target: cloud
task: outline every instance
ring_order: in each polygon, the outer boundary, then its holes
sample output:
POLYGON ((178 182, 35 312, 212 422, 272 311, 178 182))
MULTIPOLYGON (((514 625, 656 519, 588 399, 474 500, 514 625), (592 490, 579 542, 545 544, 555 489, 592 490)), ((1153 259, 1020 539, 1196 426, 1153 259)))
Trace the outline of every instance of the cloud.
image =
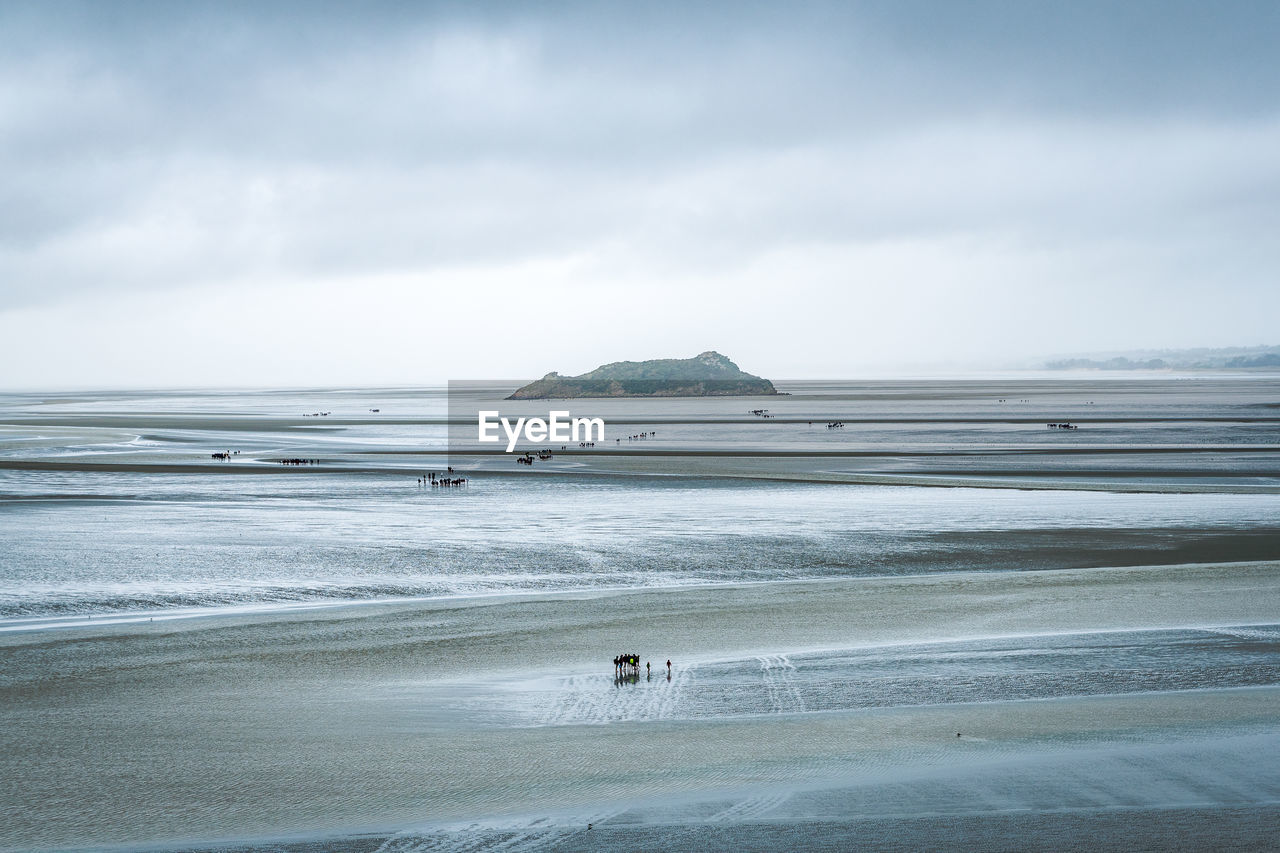
MULTIPOLYGON (((86 321, 85 305, 165 303, 178 313, 246 293, 339 331, 299 294, 353 288, 371 298, 467 306, 528 304, 531 269, 543 296, 556 296, 557 329, 608 324, 642 356, 675 340, 656 309, 627 310, 574 293, 641 293, 733 308, 703 332, 751 340, 791 295, 848 307, 847 292, 890 313, 909 305, 946 304, 956 327, 1009 317, 988 339, 990 355, 1027 353, 1038 341, 1007 329, 1049 307, 1065 318, 1091 307, 1098 345, 1225 343, 1262 334, 1255 305, 1272 302, 1280 165, 1280 71, 1270 57, 1280 19, 1272 4, 1085 4, 887 3, 704 6, 592 4, 277 5, 273 4, 9 4, 0 20, 0 318, 69 328, 86 321), (1144 328, 1137 306, 1163 301, 1158 327, 1144 328), (1212 293, 1237 313, 1203 310, 1212 293)), ((868 354, 949 357, 957 338, 932 323, 914 342, 907 329, 865 348, 868 354)), ((206 332, 226 348, 255 327, 231 315, 206 332)), ((371 342, 379 333, 358 323, 372 312, 347 311, 346 336, 371 342)), ((562 356, 597 362, 586 343, 562 356)), ((785 357, 755 343, 762 359, 785 357)))

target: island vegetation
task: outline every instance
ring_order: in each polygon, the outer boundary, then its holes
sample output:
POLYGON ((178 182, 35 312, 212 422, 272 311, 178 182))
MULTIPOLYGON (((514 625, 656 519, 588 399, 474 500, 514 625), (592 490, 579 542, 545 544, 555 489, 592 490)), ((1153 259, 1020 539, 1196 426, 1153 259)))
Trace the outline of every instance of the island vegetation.
POLYGON ((773 395, 778 394, 771 381, 742 371, 732 360, 715 351, 708 351, 687 359, 658 359, 643 361, 623 361, 606 364, 579 376, 563 376, 554 372, 515 391, 507 399, 534 399, 600 397, 676 397, 773 395))

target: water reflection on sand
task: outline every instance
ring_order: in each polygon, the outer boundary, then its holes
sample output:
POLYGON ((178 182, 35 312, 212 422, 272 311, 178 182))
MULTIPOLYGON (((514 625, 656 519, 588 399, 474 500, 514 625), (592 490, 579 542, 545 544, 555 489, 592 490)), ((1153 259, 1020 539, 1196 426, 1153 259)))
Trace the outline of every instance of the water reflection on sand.
POLYGON ((1280 648, 1280 381, 1250 379, 797 383, 773 400, 601 401, 599 411, 628 434, 657 430, 653 438, 516 465, 511 457, 446 447, 449 401, 440 389, 2 396, 0 404, 0 848, 132 846, 382 850, 1002 848, 1265 847, 1280 824, 1280 648), (452 464, 467 476, 467 489, 427 489, 417 479, 452 464), (655 668, 617 679, 608 659, 632 648, 655 668))

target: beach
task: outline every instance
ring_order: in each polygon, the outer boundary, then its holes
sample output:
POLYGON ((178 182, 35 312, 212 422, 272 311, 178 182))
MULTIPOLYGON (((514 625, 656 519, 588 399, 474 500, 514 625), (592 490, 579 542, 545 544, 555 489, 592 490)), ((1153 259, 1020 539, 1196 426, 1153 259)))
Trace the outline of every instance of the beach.
POLYGON ((1041 383, 993 396, 986 384, 842 387, 769 401, 790 423, 740 417, 748 401, 607 401, 606 414, 631 410, 636 426, 616 425, 616 436, 656 429, 647 441, 614 441, 610 453, 560 452, 527 466, 449 443, 447 398, 405 390, 6 398, 0 408, 0 849, 329 850, 1062 849, 1273 848, 1280 819, 1280 501, 1272 381, 1166 384, 1165 388, 1041 383), (1098 417, 1051 446, 1044 419, 1076 397, 1098 417), (419 478, 452 464, 467 486, 434 489, 419 478), (610 658, 636 652, 640 674, 618 677, 610 658), (997 400, 1051 395, 1013 417, 997 400))
MULTIPOLYGON (((440 822, 541 816, 546 833, 576 830, 593 807, 609 805, 648 826, 671 818, 665 800, 680 799, 680 821, 698 818, 689 798, 714 804, 769 793, 773 806, 740 819, 789 818, 818 792, 857 799, 859 818, 891 818, 909 811, 975 813, 993 805, 955 780, 930 794, 939 777, 987 779, 1012 762, 1027 776, 1081 763, 1089 751, 1122 763, 1149 762, 1159 768, 1135 790, 1099 771, 1085 800, 1095 806, 1272 805, 1280 795, 1280 770, 1251 766, 1257 749, 1274 754, 1280 629, 1266 624, 1280 604, 1280 568, 1272 563, 956 575, 448 601, 337 606, 291 614, 225 616, 78 628, 73 636, 14 631, 3 636, 5 776, 27 805, 4 815, 14 846, 75 847, 124 842, 195 844, 224 836, 247 839, 394 825, 427 815, 440 822), (617 685, 598 654, 621 636, 648 650, 680 649, 669 682, 661 659, 653 678, 617 685), (1104 681, 1088 696, 1087 676, 1133 670, 1131 683, 1104 681), (1170 647, 1138 662, 1116 660, 1117 649, 1170 647), (925 800, 908 809, 881 788, 890 782, 925 800), (1189 676, 1190 645, 1206 656, 1217 637, 1226 644, 1189 676), (943 688, 981 673, 988 679, 947 699, 943 688), (1035 663, 1002 671, 992 664, 1019 652, 1035 663), (972 655, 975 668, 947 666, 961 653, 972 655), (1098 662, 1080 660, 1091 643, 1098 662)), ((1054 796, 1033 784, 1001 808, 1025 808, 1054 796)))

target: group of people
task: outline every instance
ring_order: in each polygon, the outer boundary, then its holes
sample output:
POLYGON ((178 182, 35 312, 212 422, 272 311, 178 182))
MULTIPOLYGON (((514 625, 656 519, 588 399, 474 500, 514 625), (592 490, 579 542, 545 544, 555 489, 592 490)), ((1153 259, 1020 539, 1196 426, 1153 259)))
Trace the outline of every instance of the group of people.
POLYGON ((454 487, 465 486, 467 483, 467 478, 452 476, 454 472, 453 467, 448 465, 446 475, 438 475, 434 472, 428 472, 423 476, 418 478, 417 482, 420 487, 432 486, 433 487, 454 487))
POLYGON ((829 430, 837 429, 841 429, 845 427, 845 422, 841 421, 835 421, 826 423, 826 428, 829 430))
POLYGON ((318 464, 319 460, 314 459, 292 458, 278 460, 279 464, 286 465, 311 465, 318 464))
POLYGON ((639 666, 639 656, 635 654, 626 653, 615 656, 613 660, 616 671, 621 673, 632 672, 638 672, 639 666))
POLYGON ((752 409, 749 413, 758 417, 767 419, 773 417, 773 416, 769 414, 769 409, 752 409))
POLYGON ((211 453, 212 458, 225 461, 230 459, 233 455, 237 455, 241 452, 238 450, 233 451, 229 450, 227 451, 211 453))
POLYGON ((1075 430, 1079 428, 1079 426, 1068 423, 1049 423, 1045 425, 1051 429, 1075 430))
MULTIPOLYGON (((627 436, 627 441, 634 441, 647 439, 656 435, 656 430, 644 432, 627 436)), ((615 441, 620 444, 622 439, 619 438, 615 441)), ((590 446, 595 446, 592 442, 590 446)))
POLYGON ((537 453, 536 455, 531 452, 527 452, 515 459, 518 464, 532 465, 535 458, 542 461, 548 460, 552 458, 552 453, 548 450, 544 450, 537 453))
MULTIPOLYGON (((626 653, 615 656, 613 660, 615 668, 615 674, 619 676, 631 674, 638 675, 639 671, 640 655, 632 653, 626 653)), ((670 676, 672 666, 672 662, 668 658, 666 665, 668 676, 670 676)), ((651 662, 646 662, 645 666, 647 674, 651 672, 651 662)))

